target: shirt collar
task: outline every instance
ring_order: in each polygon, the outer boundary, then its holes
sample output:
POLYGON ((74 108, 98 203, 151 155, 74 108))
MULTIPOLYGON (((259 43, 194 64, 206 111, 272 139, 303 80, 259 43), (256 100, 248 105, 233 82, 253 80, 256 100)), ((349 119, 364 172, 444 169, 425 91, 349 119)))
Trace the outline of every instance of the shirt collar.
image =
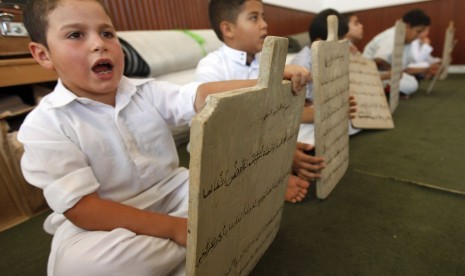
POLYGON ((77 99, 77 96, 66 88, 63 84, 61 80, 62 79, 58 79, 57 85, 55 87, 53 93, 48 96, 47 99, 50 104, 51 108, 56 108, 64 106, 77 99))
MULTIPOLYGON (((90 99, 86 98, 81 98, 76 95, 65 87, 59 78, 53 93, 48 98, 51 108, 57 108, 62 107, 74 101, 78 101, 84 104, 95 104, 96 102, 90 99)), ((116 95, 117 99, 117 102, 123 100, 124 98, 128 99, 137 92, 137 86, 141 85, 145 83, 151 79, 128 79, 127 77, 123 76, 118 86, 116 95)))
MULTIPOLYGON (((230 47, 225 44, 223 44, 222 48, 225 53, 228 57, 229 58, 235 62, 240 64, 246 66, 247 60, 247 53, 244 51, 237 50, 230 47)), ((256 53, 254 59, 250 65, 251 67, 258 66, 259 64, 260 57, 260 53, 256 53)))

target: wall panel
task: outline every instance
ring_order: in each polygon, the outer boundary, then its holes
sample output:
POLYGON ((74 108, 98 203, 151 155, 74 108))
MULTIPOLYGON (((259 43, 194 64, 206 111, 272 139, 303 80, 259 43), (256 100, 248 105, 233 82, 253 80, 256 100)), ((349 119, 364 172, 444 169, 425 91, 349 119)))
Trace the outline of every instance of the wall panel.
POLYGON ((314 18, 314 14, 292 10, 271 5, 264 5, 265 14, 268 25, 268 30, 270 35, 282 36, 292 34, 303 32, 308 32, 308 28, 310 23, 314 18))
POLYGON ((465 53, 464 49, 465 45, 465 17, 464 13, 465 9, 465 1, 461 0, 456 0, 454 8, 454 21, 456 28, 455 34, 457 41, 453 54, 453 58, 452 63, 455 64, 465 64, 465 53))
POLYGON ((208 13, 208 0, 118 0, 102 0, 107 7, 112 17, 115 26, 117 30, 151 30, 174 29, 200 29, 209 28, 208 13))
MULTIPOLYGON (((117 30, 135 30, 174 29, 178 28, 195 29, 210 28, 208 17, 208 0, 201 0, 197 1, 189 0, 140 0, 136 1, 118 0, 104 0, 105 4, 108 8, 117 30)), ((275 35, 284 35, 308 31, 308 26, 314 15, 307 13, 265 4, 265 11, 269 25, 269 33, 275 35)))
MULTIPOLYGON (((103 0, 110 12, 117 30, 150 30, 173 29, 203 29, 210 28, 208 17, 208 0, 103 0)), ((457 30, 456 35, 458 42, 453 54, 452 64, 465 64, 465 53, 459 49, 465 44, 465 32, 461 29, 465 24, 465 17, 463 13, 465 6, 465 0, 434 0, 423 2, 361 11, 357 13, 364 25, 365 37, 358 45, 360 49, 375 35, 387 28, 394 25, 395 20, 401 18, 406 11, 415 8, 420 8, 426 11, 432 19, 431 37, 434 50, 433 55, 438 56, 442 55, 444 32, 450 21, 454 19, 457 30)), ((265 4, 265 12, 269 27, 269 34, 280 36, 308 31, 308 27, 315 14, 308 13, 265 4)))

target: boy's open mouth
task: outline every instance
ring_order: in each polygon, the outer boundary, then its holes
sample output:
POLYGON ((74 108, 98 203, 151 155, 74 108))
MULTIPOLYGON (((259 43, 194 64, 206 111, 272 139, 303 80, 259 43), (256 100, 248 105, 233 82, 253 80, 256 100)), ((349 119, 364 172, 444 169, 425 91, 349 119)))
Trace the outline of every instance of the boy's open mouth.
POLYGON ((92 71, 98 74, 106 74, 112 72, 113 66, 111 63, 107 62, 100 62, 92 67, 92 71))

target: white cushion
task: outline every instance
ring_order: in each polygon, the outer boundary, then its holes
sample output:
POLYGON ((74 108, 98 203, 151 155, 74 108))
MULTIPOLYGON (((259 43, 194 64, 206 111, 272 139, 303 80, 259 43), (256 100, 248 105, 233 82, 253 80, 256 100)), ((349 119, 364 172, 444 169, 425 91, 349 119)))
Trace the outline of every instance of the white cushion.
POLYGON ((188 31, 198 35, 206 41, 201 46, 195 39, 188 34, 180 30, 132 31, 123 31, 117 32, 118 36, 130 44, 148 64, 150 69, 150 76, 155 77, 164 74, 180 71, 187 69, 195 68, 198 62, 204 55, 204 48, 207 53, 220 47, 221 43, 216 37, 213 30, 208 29, 206 30, 196 30, 188 31))

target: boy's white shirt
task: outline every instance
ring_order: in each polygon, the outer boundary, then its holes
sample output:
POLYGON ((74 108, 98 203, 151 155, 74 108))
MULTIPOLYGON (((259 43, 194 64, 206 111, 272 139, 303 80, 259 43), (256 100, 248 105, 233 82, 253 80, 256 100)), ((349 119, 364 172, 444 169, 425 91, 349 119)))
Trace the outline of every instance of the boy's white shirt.
POLYGON ((409 67, 414 68, 425 68, 429 67, 432 63, 440 62, 440 58, 436 58, 431 55, 433 48, 430 44, 425 43, 421 43, 421 39, 415 39, 411 44, 411 53, 413 60, 414 61, 409 64, 409 67))
MULTIPOLYGON (((392 54, 394 45, 395 27, 391 27, 380 33, 373 38, 365 47, 363 52, 363 56, 370 59, 380 58, 386 61, 390 64, 392 64, 392 54)), ((407 68, 408 64, 410 64, 413 60, 411 52, 411 43, 407 43, 409 44, 404 44, 403 59, 403 68, 407 68)))
POLYGON ((249 66, 246 64, 247 60, 247 52, 241 51, 231 48, 224 44, 219 49, 208 54, 207 56, 200 60, 196 68, 195 75, 195 81, 210 82, 215 81, 238 80, 257 79, 259 73, 260 53, 256 54, 254 59, 249 66))
MULTIPOLYGON (((199 83, 192 83, 181 87, 167 82, 160 82, 149 79, 135 80, 123 77, 117 91, 115 108, 86 98, 80 98, 65 88, 60 80, 53 92, 42 99, 38 106, 26 118, 18 133, 18 139, 24 145, 25 151, 21 162, 23 173, 28 182, 42 189, 48 204, 54 212, 46 221, 51 225, 44 225, 46 230, 53 233, 63 222, 64 218, 61 214, 76 204, 82 197, 95 191, 103 198, 119 202, 128 202, 150 188, 156 186, 160 198, 176 188, 186 180, 169 181, 165 178, 175 179, 172 173, 179 173, 178 169, 179 161, 175 145, 168 124, 185 124, 195 115, 194 102, 199 83)), ((133 201, 134 207, 143 208, 148 202, 133 201)), ((157 197, 148 200, 157 201, 157 197)))
POLYGON ((168 124, 186 124, 195 113, 194 102, 199 83, 192 83, 181 87, 176 85, 151 79, 134 80, 123 77, 117 91, 115 108, 86 98, 80 98, 66 89, 60 80, 53 92, 42 99, 37 108, 30 113, 21 127, 18 136, 25 148, 22 163, 23 174, 30 183, 43 189, 46 200, 53 211, 44 222, 44 230, 54 235, 48 265, 48 275, 73 275, 108 274, 109 269, 126 274, 121 268, 136 274, 160 272, 164 274, 178 272, 172 275, 185 275, 185 248, 169 240, 136 234, 128 230, 120 228, 110 231, 87 231, 72 224, 63 214, 85 195, 97 191, 101 197, 141 209, 164 213, 180 217, 187 217, 188 191, 188 169, 178 167, 178 156, 168 124), (77 269, 71 268, 67 262, 79 259, 82 254, 91 265, 77 269), (99 258, 102 254, 106 256, 104 262, 99 258))
MULTIPOLYGON (((392 54, 394 43, 395 27, 390 27, 392 28, 387 29, 374 37, 365 47, 363 52, 363 56, 370 59, 380 58, 386 61, 390 64, 392 63, 392 54)), ((405 94, 410 95, 414 93, 418 90, 419 85, 417 80, 412 76, 406 73, 403 73, 400 82, 400 91, 405 94)), ((411 52, 411 43, 404 45, 403 58, 403 67, 406 68, 413 60, 411 52)), ((388 84, 390 81, 383 81, 384 85, 388 84)))

